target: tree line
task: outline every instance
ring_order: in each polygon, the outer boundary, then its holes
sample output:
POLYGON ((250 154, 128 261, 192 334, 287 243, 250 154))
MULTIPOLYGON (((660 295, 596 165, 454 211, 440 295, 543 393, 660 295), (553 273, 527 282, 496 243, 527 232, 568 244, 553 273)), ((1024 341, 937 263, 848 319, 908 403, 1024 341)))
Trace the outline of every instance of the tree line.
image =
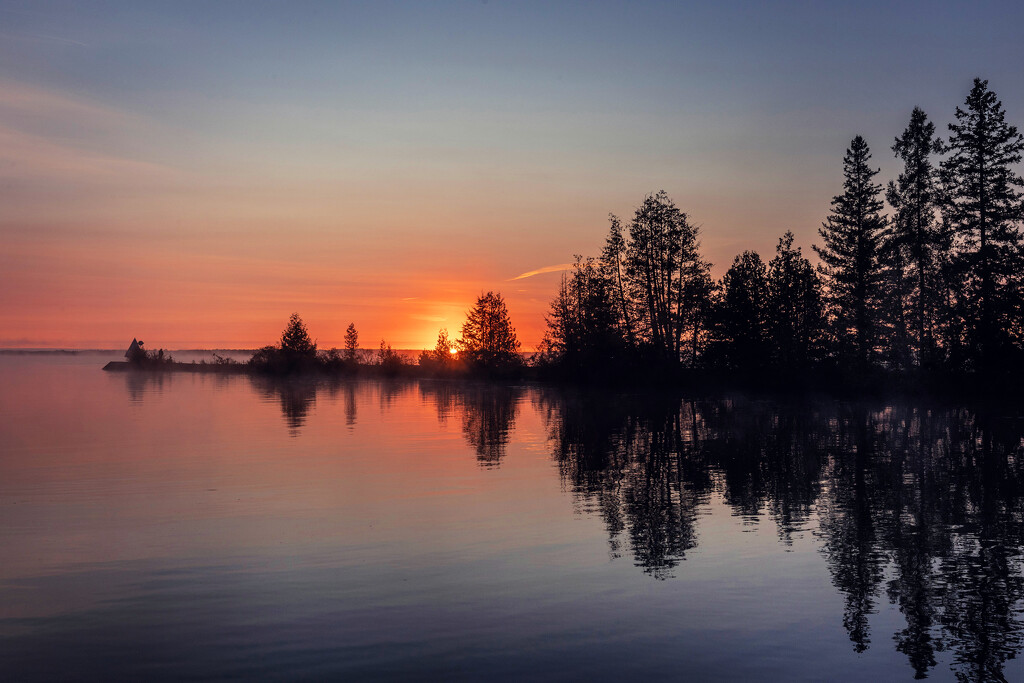
MULTIPOLYGON (((434 350, 424 350, 417 360, 418 368, 434 374, 454 375, 471 373, 504 376, 516 375, 526 367, 520 351, 521 345, 512 326, 506 304, 500 293, 488 292, 479 296, 474 306, 469 310, 458 339, 451 340, 446 329, 441 329, 434 350)), ((293 312, 278 343, 259 348, 248 361, 249 367, 271 374, 290 374, 315 371, 349 372, 372 367, 388 374, 397 374, 408 369, 411 364, 383 338, 376 354, 368 354, 359 348, 359 335, 354 323, 350 323, 346 331, 344 349, 319 349, 299 314, 293 312)))
MULTIPOLYGON (((963 107, 957 107, 946 138, 940 136, 924 111, 915 107, 906 128, 890 147, 903 169, 883 187, 866 140, 857 134, 843 157, 843 184, 818 232, 820 240, 811 246, 819 261, 813 265, 787 230, 767 263, 757 251, 743 251, 718 281, 700 250, 700 230, 664 191, 647 196, 628 222, 611 214, 605 243, 598 256, 579 257, 562 279, 546 318, 547 329, 537 354, 526 364, 501 293, 480 294, 455 340, 441 329, 435 348, 421 353, 417 365, 433 374, 517 374, 527 369, 547 377, 628 379, 673 378, 691 370, 779 382, 814 376, 858 383, 887 373, 894 376, 1006 378, 1020 373, 1006 370, 1024 367, 1024 205, 1020 169, 1024 138, 1006 119, 1002 105, 984 80, 976 79, 963 107)), ((249 363, 260 369, 283 373, 307 368, 343 369, 372 364, 396 372, 409 363, 382 340, 377 355, 368 359, 358 351, 358 332, 349 324, 344 350, 318 350, 297 314, 292 316, 279 344, 258 350, 249 363)))
POLYGON ((813 368, 829 368, 851 375, 880 371, 968 373, 988 377, 1020 365, 1024 348, 1024 248, 1020 228, 1024 216, 1019 169, 1024 138, 1005 118, 1004 108, 985 80, 976 79, 963 107, 957 107, 948 138, 941 138, 923 110, 914 108, 908 125, 891 147, 903 170, 885 186, 877 182, 867 141, 854 137, 843 159, 843 185, 819 231, 820 242, 811 246, 821 261, 815 267, 794 243, 793 232, 785 232, 767 264, 754 250, 740 253, 720 281, 710 277, 711 265, 700 254, 699 230, 663 191, 646 197, 628 224, 611 214, 607 238, 599 257, 579 258, 562 280, 548 316, 548 330, 541 348, 541 363, 564 373, 591 373, 600 367, 717 369, 744 375, 789 374, 813 368))

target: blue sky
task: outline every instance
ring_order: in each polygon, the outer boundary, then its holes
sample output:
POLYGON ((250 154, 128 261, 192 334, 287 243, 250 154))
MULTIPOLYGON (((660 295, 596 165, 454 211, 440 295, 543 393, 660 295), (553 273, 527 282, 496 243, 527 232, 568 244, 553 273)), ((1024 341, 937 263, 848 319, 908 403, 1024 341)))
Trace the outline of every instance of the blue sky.
POLYGON ((744 247, 770 254, 780 233, 791 228, 807 252, 841 182, 841 156, 854 134, 865 135, 885 181, 897 172, 889 147, 918 105, 944 130, 977 75, 989 79, 1014 124, 1024 122, 1022 9, 1014 3, 860 3, 844 8, 828 3, 518 3, 493 1, 439 3, 145 3, 0 3, 0 229, 14 247, 6 256, 8 291, 40 291, 32 312, 1 302, 15 340, 88 344, 120 338, 120 328, 138 319, 197 344, 257 342, 294 308, 322 317, 328 338, 355 317, 401 346, 420 342, 429 325, 458 326, 457 316, 480 290, 503 289, 532 346, 559 274, 548 273, 507 284, 511 278, 599 250, 609 211, 627 217, 649 192, 665 189, 703 230, 703 246, 719 275, 744 247), (101 310, 75 292, 138 287, 144 284, 181 319, 165 323, 138 309, 142 302, 121 299, 101 310), (46 321, 69 312, 83 323, 60 337, 46 321), (198 306, 202 330, 176 333, 198 306), (45 287, 37 273, 48 266, 60 276, 45 287), (100 257, 105 284, 89 268, 100 257), (206 294, 179 294, 198 281, 206 294), (434 302, 410 312, 411 301, 434 302))

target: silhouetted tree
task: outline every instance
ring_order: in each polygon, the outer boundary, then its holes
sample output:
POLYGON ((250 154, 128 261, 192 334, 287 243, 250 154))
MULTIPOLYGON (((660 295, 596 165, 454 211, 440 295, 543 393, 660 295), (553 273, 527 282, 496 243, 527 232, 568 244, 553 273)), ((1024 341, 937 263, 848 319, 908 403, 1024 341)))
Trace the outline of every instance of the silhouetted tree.
POLYGON ((571 276, 563 275, 558 293, 546 318, 548 327, 542 346, 542 352, 561 365, 575 369, 594 368, 614 362, 623 348, 623 342, 618 332, 616 309, 613 297, 614 285, 594 259, 577 256, 571 276))
POLYGON ((718 292, 717 285, 711 277, 711 264, 699 257, 686 264, 682 294, 682 328, 688 349, 683 358, 688 357, 688 366, 697 367, 700 363, 700 357, 710 336, 711 322, 714 311, 714 302, 718 292))
POLYGON ((518 367, 522 362, 519 354, 520 344, 511 323, 505 303, 500 293, 488 292, 479 297, 475 305, 468 312, 457 345, 461 359, 474 366, 495 369, 518 367))
POLYGON ((345 361, 351 364, 355 364, 358 360, 358 334, 354 323, 350 323, 347 328, 345 335, 345 361))
POLYGON ((376 364, 384 370, 392 372, 398 370, 404 363, 401 355, 394 351, 388 343, 383 339, 381 339, 379 348, 376 357, 376 364))
POLYGON ((438 335, 435 347, 433 351, 433 359, 440 363, 446 364, 451 362, 452 358, 453 344, 449 339, 447 329, 440 329, 438 335))
POLYGON ((774 361, 778 367, 790 370, 807 366, 822 357, 823 349, 824 323, 820 281, 811 263, 803 256, 799 247, 793 248, 794 234, 788 230, 779 241, 774 258, 769 262, 767 274, 767 320, 774 361))
POLYGON ((628 276, 627 247, 620 219, 613 214, 609 214, 609 233, 601 255, 600 265, 602 273, 609 286, 609 294, 616 316, 616 322, 621 338, 625 339, 630 349, 636 346, 636 336, 633 323, 634 317, 633 310, 635 305, 629 293, 628 276))
POLYGON ((935 137, 935 127, 920 108, 914 107, 908 126, 900 137, 896 138, 892 150, 905 166, 896 181, 889 181, 885 197, 895 212, 883 251, 889 263, 886 301, 889 314, 891 359, 900 367, 910 364, 925 365, 936 354, 936 337, 934 327, 941 303, 941 261, 948 246, 944 231, 935 218, 939 197, 937 172, 931 162, 931 155, 941 152, 941 140, 935 137))
POLYGON ((818 268, 826 281, 830 315, 841 354, 855 357, 860 365, 871 361, 877 341, 881 286, 884 275, 879 258, 885 220, 881 214, 882 202, 879 197, 881 186, 872 182, 878 170, 872 170, 868 165, 871 155, 866 142, 859 134, 852 141, 844 157, 844 174, 843 193, 832 198, 832 211, 819 230, 824 246, 812 246, 823 262, 818 268))
POLYGON ((282 334, 279 344, 275 346, 266 346, 256 351, 248 362, 251 366, 266 372, 281 374, 312 370, 319 367, 316 344, 310 337, 303 321, 297 313, 293 313, 290 317, 287 325, 282 334))
POLYGON ((1022 212, 1020 188, 1024 182, 1012 166, 1021 162, 1024 138, 1015 127, 1007 124, 1001 103, 983 80, 975 79, 964 109, 956 108, 957 123, 949 125, 948 155, 941 163, 944 216, 955 237, 953 260, 957 282, 955 306, 964 331, 969 358, 977 367, 987 372, 993 369, 995 358, 1020 337, 1020 280, 1022 271, 1021 234, 1019 228, 1022 212))
POLYGON ((749 373, 755 369, 765 367, 769 359, 768 330, 768 284, 766 268, 759 255, 752 251, 746 251, 735 257, 732 265, 723 277, 720 288, 722 293, 718 311, 718 332, 723 360, 727 367, 749 373))
POLYGON ((453 344, 448 335, 447 329, 440 329, 434 350, 423 350, 420 355, 419 360, 419 365, 429 370, 436 371, 446 371, 451 369, 455 363, 455 359, 453 355, 453 344))
POLYGON ((687 215, 679 210, 664 191, 647 197, 635 213, 629 229, 629 239, 624 248, 629 295, 635 303, 637 336, 651 347, 657 356, 672 363, 678 363, 682 357, 685 333, 689 330, 694 344, 699 343, 700 325, 695 314, 695 299, 703 294, 703 287, 694 287, 694 280, 700 280, 704 270, 698 251, 698 228, 690 224, 687 215))
POLYGON ((290 316, 288 324, 282 334, 280 348, 283 353, 293 358, 316 358, 316 344, 310 337, 305 325, 298 313, 294 313, 290 316))

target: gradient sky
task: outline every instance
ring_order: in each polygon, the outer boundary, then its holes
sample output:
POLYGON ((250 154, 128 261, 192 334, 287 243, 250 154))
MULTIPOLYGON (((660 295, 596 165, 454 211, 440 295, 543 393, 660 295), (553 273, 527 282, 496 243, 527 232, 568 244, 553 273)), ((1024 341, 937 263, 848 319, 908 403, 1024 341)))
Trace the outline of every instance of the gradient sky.
POLYGON ((646 194, 663 188, 702 230, 703 249, 719 276, 738 252, 751 247, 769 258, 780 233, 791 228, 807 252, 841 182, 843 152, 854 134, 864 134, 885 180, 897 172, 889 149, 916 104, 944 131, 977 75, 989 79, 1014 125, 1024 125, 1024 10, 1017 3, 860 3, 844 9, 825 3, 539 3, 493 1, 439 3, 162 2, 90 3, 0 2, 0 347, 121 347, 137 335, 151 347, 251 347, 274 342, 293 310, 300 313, 322 346, 341 345, 345 327, 354 321, 367 348, 384 338, 401 349, 431 346, 441 326, 456 333, 476 295, 491 289, 503 292, 525 349, 538 344, 562 264, 601 248, 610 211, 627 219, 646 194))

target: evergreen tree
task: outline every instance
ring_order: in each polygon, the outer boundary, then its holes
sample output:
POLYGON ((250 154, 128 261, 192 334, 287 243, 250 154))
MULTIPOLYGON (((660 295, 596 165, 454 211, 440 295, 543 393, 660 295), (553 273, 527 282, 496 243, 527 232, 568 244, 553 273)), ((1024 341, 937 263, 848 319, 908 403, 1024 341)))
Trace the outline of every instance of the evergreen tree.
POLYGON ((968 358, 976 367, 986 372, 993 370, 995 361, 1020 334, 1020 282, 1022 265, 1020 221, 1022 217, 1021 187, 1024 183, 1012 166, 1021 162, 1024 139, 1015 127, 1006 123, 1001 103, 983 80, 975 79, 964 109, 956 108, 957 122, 949 125, 948 155, 941 164, 944 216, 954 236, 953 272, 957 278, 953 300, 966 343, 968 358))
POLYGON ((282 334, 280 345, 281 351, 287 356, 294 359, 307 358, 311 359, 316 357, 316 344, 310 337, 305 325, 298 313, 293 313, 290 317, 288 324, 282 334))
POLYGON ((545 357, 564 366, 578 369, 607 364, 619 356, 624 343, 619 331, 614 293, 615 285, 606 275, 607 270, 591 258, 577 256, 571 276, 563 276, 558 293, 552 304, 547 319, 548 329, 541 349, 545 357))
POLYGON ((718 314, 718 331, 723 347, 724 362, 729 367, 747 372, 766 366, 768 359, 768 312, 766 308, 768 297, 768 284, 766 267, 758 254, 749 250, 735 257, 733 264, 723 277, 721 285, 721 301, 718 314))
POLYGON ((628 277, 627 246, 620 219, 613 214, 609 214, 609 233, 601 255, 601 273, 609 284, 609 292, 613 305, 617 327, 630 348, 635 347, 636 343, 632 313, 633 303, 628 293, 628 277))
POLYGON ((904 166, 896 181, 890 181, 886 193, 886 199, 895 212, 883 251, 890 265, 886 299, 888 303, 892 359, 899 367, 915 363, 922 366, 935 356, 935 323, 941 302, 940 287, 940 266, 947 244, 944 231, 935 218, 939 198, 937 172, 931 162, 931 155, 941 152, 941 140, 935 137, 935 127, 920 108, 914 107, 908 126, 900 137, 896 138, 892 149, 896 157, 903 161, 904 166))
POLYGON ((767 314, 769 335, 773 349, 774 362, 779 367, 790 370, 806 367, 821 357, 824 328, 823 307, 820 281, 810 261, 803 256, 799 247, 793 248, 794 234, 788 230, 780 239, 776 249, 776 256, 768 263, 767 284, 767 314))
POLYGON ((844 174, 843 193, 834 197, 831 202, 831 213, 818 231, 824 246, 812 246, 822 261, 819 269, 827 285, 829 309, 840 354, 855 357, 858 364, 867 365, 871 360, 877 343, 883 274, 879 258, 885 220, 882 215, 881 186, 872 181, 878 170, 872 170, 868 165, 871 155, 865 139, 858 135, 852 141, 844 157, 844 174))
POLYGON ((431 355, 431 359, 442 366, 448 366, 452 361, 452 353, 453 345, 449 338, 447 329, 440 329, 438 335, 434 350, 431 355))
POLYGON ((680 317, 683 340, 688 348, 689 367, 697 367, 700 363, 700 357, 710 337, 715 302, 718 291, 718 286, 711 276, 711 264, 698 256, 686 265, 683 276, 680 317))
POLYGON ((357 362, 358 356, 358 334, 354 323, 350 323, 346 330, 345 339, 345 361, 353 364, 357 362))
POLYGON ((463 325, 457 345, 461 358, 474 365, 489 368, 503 368, 512 367, 522 364, 519 354, 520 344, 511 323, 505 303, 500 293, 488 292, 479 297, 475 305, 467 314, 467 320, 463 325))

